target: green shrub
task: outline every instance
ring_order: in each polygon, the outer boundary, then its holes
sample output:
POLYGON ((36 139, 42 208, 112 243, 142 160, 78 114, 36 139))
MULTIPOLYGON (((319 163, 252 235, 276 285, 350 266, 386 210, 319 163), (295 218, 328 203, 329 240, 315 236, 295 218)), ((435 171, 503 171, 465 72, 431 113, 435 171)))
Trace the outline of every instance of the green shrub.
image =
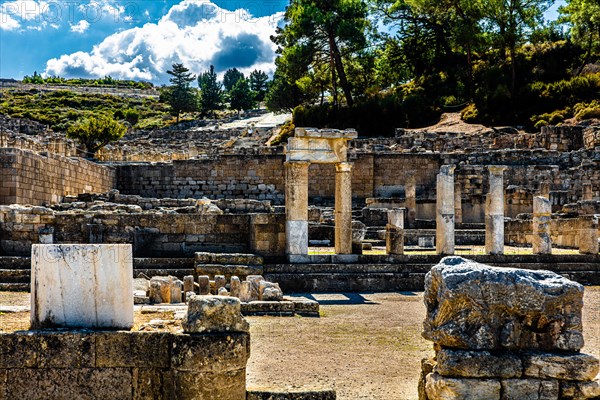
POLYGON ((280 129, 278 136, 271 141, 271 146, 275 146, 281 144, 286 143, 289 138, 294 136, 294 135, 295 126, 292 121, 287 121, 280 129))
POLYGON ((469 123, 474 123, 478 121, 478 110, 475 104, 469 104, 466 108, 462 110, 461 115, 461 119, 466 122, 469 123))
POLYGON ((548 125, 548 122, 542 119, 536 122, 534 126, 535 126, 535 128, 539 129, 544 126, 548 125))
POLYGON ((138 112, 132 109, 128 109, 125 113, 125 118, 131 125, 135 125, 139 122, 140 116, 138 112))

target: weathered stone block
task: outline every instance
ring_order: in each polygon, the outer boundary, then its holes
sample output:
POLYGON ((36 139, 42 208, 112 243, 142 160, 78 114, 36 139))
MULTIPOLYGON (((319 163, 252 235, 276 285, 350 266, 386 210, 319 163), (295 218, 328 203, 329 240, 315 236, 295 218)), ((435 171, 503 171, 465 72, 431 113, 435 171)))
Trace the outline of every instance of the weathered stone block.
POLYGON ((454 378, 444 377, 436 373, 432 373, 426 376, 425 390, 429 400, 500 400, 501 385, 499 380, 491 379, 478 379, 454 378))
POLYGON ((206 333, 229 332, 248 332, 249 326, 241 314, 241 304, 239 299, 233 297, 223 296, 194 296, 189 299, 188 304, 188 310, 182 323, 184 331, 188 333, 206 333))
POLYGON ((427 274, 425 281, 425 292, 424 299, 427 309, 423 335, 427 339, 444 346, 465 349, 482 350, 515 349, 562 350, 577 351, 583 347, 581 312, 583 304, 583 286, 549 271, 530 271, 486 266, 458 257, 446 257, 427 274))
POLYGON ((579 382, 567 381, 561 381, 560 386, 560 399, 575 399, 580 400, 589 399, 600 398, 600 380, 597 379, 592 381, 579 382))
POLYGON ((159 332, 102 332, 95 335, 96 355, 96 366, 103 368, 125 368, 132 367, 155 368, 169 368, 170 362, 170 357, 169 350, 171 346, 170 337, 169 333, 159 332))
POLYGON ((336 391, 332 389, 303 389, 305 388, 283 390, 279 389, 257 388, 251 388, 247 390, 247 400, 336 400, 336 391))
POLYGON ((501 381, 502 389, 502 400, 511 400, 515 399, 524 400, 557 400, 559 397, 559 384, 557 380, 522 379, 509 379, 501 381))
POLYGON ((245 369, 240 369, 235 371, 230 371, 217 374, 209 373, 186 372, 174 371, 173 376, 173 400, 246 400, 246 373, 245 369))
POLYGON ((231 333, 226 335, 222 334, 201 335, 179 334, 172 335, 171 366, 174 370, 201 373, 216 373, 228 371, 236 371, 241 368, 244 368, 249 357, 249 335, 245 333, 231 333))
POLYGON ((598 359, 592 355, 580 353, 570 354, 542 353, 525 353, 522 357, 525 376, 540 378, 554 378, 559 379, 588 381, 594 379, 600 370, 600 364, 598 359))
POLYGON ((520 358, 511 354, 492 355, 489 351, 474 351, 450 349, 442 349, 437 352, 435 372, 443 376, 456 377, 487 378, 509 378, 520 377, 522 374, 522 364, 520 358))
POLYGON ((32 245, 32 297, 31 324, 33 328, 55 327, 120 328, 128 329, 133 326, 133 288, 132 279, 133 273, 131 245, 32 245))
POLYGON ((27 368, 21 369, 16 368, 8 370, 6 392, 8 398, 17 399, 84 399, 132 399, 132 375, 129 369, 107 369, 95 368, 73 369, 31 369, 27 368))

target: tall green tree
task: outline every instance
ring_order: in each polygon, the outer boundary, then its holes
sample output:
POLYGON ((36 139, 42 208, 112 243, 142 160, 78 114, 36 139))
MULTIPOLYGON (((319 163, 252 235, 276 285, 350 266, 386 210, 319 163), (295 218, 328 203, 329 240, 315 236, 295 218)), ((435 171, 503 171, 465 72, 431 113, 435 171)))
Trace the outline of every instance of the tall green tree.
MULTIPOLYGON (((285 13, 285 26, 279 29, 272 39, 279 46, 280 60, 279 64, 286 64, 293 69, 303 69, 306 73, 320 65, 328 65, 330 77, 330 88, 334 103, 338 104, 338 85, 344 95, 346 104, 350 106, 354 103, 354 98, 352 86, 347 76, 345 61, 365 48, 367 43, 366 31, 369 26, 366 3, 360 0, 292 0, 285 13), (297 66, 292 65, 299 62, 297 66)), ((289 83, 292 84, 301 77, 291 77, 289 83)))
POLYGON ((256 100, 260 102, 264 100, 267 89, 268 75, 264 71, 260 70, 253 70, 249 77, 250 81, 250 86, 251 90, 255 93, 256 100))
POLYGON ((574 41, 582 46, 585 50, 585 54, 578 69, 577 74, 581 74, 585 65, 591 62, 597 62, 600 56, 600 0, 567 0, 567 4, 559 9, 561 16, 561 21, 567 23, 570 27, 571 36, 574 41))
POLYGON ((503 59, 509 59, 511 72, 511 97, 515 97, 516 82, 517 78, 516 57, 517 46, 526 42, 529 35, 539 26, 543 23, 543 13, 553 4, 553 0, 487 0, 482 2, 482 12, 484 24, 488 32, 493 39, 500 54, 503 59))
POLYGON ((86 119, 80 120, 68 128, 67 133, 68 138, 76 140, 86 148, 86 157, 92 158, 97 151, 111 142, 116 141, 122 138, 126 131, 126 127, 122 124, 108 117, 91 117, 86 119))
POLYGON ((249 83, 247 79, 239 79, 234 85, 231 90, 229 94, 230 98, 230 107, 235 110, 239 111, 243 110, 247 110, 253 108, 255 103, 254 100, 254 95, 251 91, 249 83))
POLYGON ((223 108, 224 96, 222 86, 217 79, 217 75, 214 70, 214 66, 212 64, 209 70, 201 74, 198 78, 198 84, 200 91, 200 108, 203 113, 209 113, 213 116, 215 115, 215 111, 223 108))
POLYGON ((172 76, 170 79, 171 86, 167 88, 165 95, 166 99, 170 106, 172 114, 176 117, 178 124, 180 117, 180 113, 185 112, 197 111, 197 101, 195 92, 191 85, 192 82, 196 79, 183 64, 177 63, 172 65, 172 70, 168 70, 167 73, 172 76))
POLYGON ((223 82, 223 87, 224 85, 226 91, 229 92, 233 89, 234 85, 240 80, 245 78, 243 73, 238 70, 235 68, 231 68, 226 71, 224 75, 223 82))

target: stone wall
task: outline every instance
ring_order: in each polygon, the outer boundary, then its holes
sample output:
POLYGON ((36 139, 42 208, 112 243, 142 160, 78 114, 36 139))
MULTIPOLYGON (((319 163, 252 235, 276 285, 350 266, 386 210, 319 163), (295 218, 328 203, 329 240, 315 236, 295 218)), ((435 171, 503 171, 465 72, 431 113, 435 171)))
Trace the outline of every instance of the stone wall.
POLYGON ((28 151, 11 148, 0 148, 0 204, 25 204, 40 205, 45 202, 57 202, 67 195, 76 195, 81 193, 104 192, 113 188, 115 184, 115 169, 78 158, 69 158, 53 154, 38 154, 28 151))
POLYGON ((132 244, 135 257, 176 257, 189 256, 198 251, 231 252, 247 252, 270 256, 284 255, 285 241, 285 214, 181 214, 174 212, 128 212, 124 210, 92 211, 88 210, 70 211, 56 211, 43 207, 0 206, 0 253, 6 255, 30 255, 31 245, 39 242, 54 243, 127 243, 132 244))
POLYGON ((21 331, 13 333, 0 333, 0 349, 3 355, 0 359, 0 399, 15 399, 63 398, 82 399, 174 399, 178 400, 200 398, 242 400, 246 398, 246 365, 250 352, 249 333, 177 334, 158 332, 138 332, 120 331, 114 332, 68 331, 57 332, 21 331))
MULTIPOLYGON (((552 219, 550 222, 550 232, 553 247, 574 248, 579 248, 579 237, 580 231, 590 228, 592 219, 568 218, 563 219, 552 219)), ((531 219, 514 219, 505 222, 505 243, 512 245, 532 245, 533 228, 531 219)))

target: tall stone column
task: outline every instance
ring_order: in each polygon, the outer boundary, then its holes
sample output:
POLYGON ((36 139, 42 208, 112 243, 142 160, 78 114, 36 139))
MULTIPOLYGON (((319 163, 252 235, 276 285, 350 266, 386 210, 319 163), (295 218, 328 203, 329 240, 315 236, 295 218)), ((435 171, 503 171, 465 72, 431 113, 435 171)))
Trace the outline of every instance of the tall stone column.
POLYGON ((597 219, 592 215, 580 217, 580 228, 578 233, 579 251, 580 254, 598 254, 599 250, 598 235, 598 226, 597 219))
POLYGON ((582 200, 586 201, 590 201, 593 200, 593 195, 592 184, 590 183, 584 183, 582 189, 582 200))
POLYGON ((302 161, 297 162, 285 162, 285 194, 286 216, 286 253, 289 255, 304 255, 308 254, 308 171, 310 162, 302 161))
POLYGON ((462 191, 460 182, 455 182, 454 185, 454 201, 455 219, 455 224, 462 223, 462 191))
POLYGON ((405 188, 405 203, 407 219, 407 224, 409 228, 415 228, 416 212, 416 181, 415 176, 413 171, 407 175, 407 178, 405 188))
POLYGON ((485 240, 485 244, 486 254, 504 254, 504 194, 503 173, 506 167, 502 166, 488 166, 489 176, 489 191, 486 198, 485 217, 485 225, 486 229, 485 240))
POLYGON ((440 172, 437 177, 437 192, 436 215, 436 250, 437 254, 446 255, 453 255, 455 250, 455 239, 454 181, 454 174, 455 166, 448 165, 444 165, 440 168, 440 172))
POLYGON ((551 204, 549 199, 543 196, 535 196, 533 200, 533 232, 532 245, 534 254, 551 254, 551 249, 552 249, 550 232, 551 210, 551 204))
POLYGON ((336 254, 352 254, 352 190, 351 179, 352 163, 348 162, 341 162, 336 165, 336 179, 335 202, 335 250, 336 254))
POLYGON ((386 226, 386 254, 400 255, 404 254, 404 220, 405 208, 398 208, 387 211, 388 222, 386 226))

